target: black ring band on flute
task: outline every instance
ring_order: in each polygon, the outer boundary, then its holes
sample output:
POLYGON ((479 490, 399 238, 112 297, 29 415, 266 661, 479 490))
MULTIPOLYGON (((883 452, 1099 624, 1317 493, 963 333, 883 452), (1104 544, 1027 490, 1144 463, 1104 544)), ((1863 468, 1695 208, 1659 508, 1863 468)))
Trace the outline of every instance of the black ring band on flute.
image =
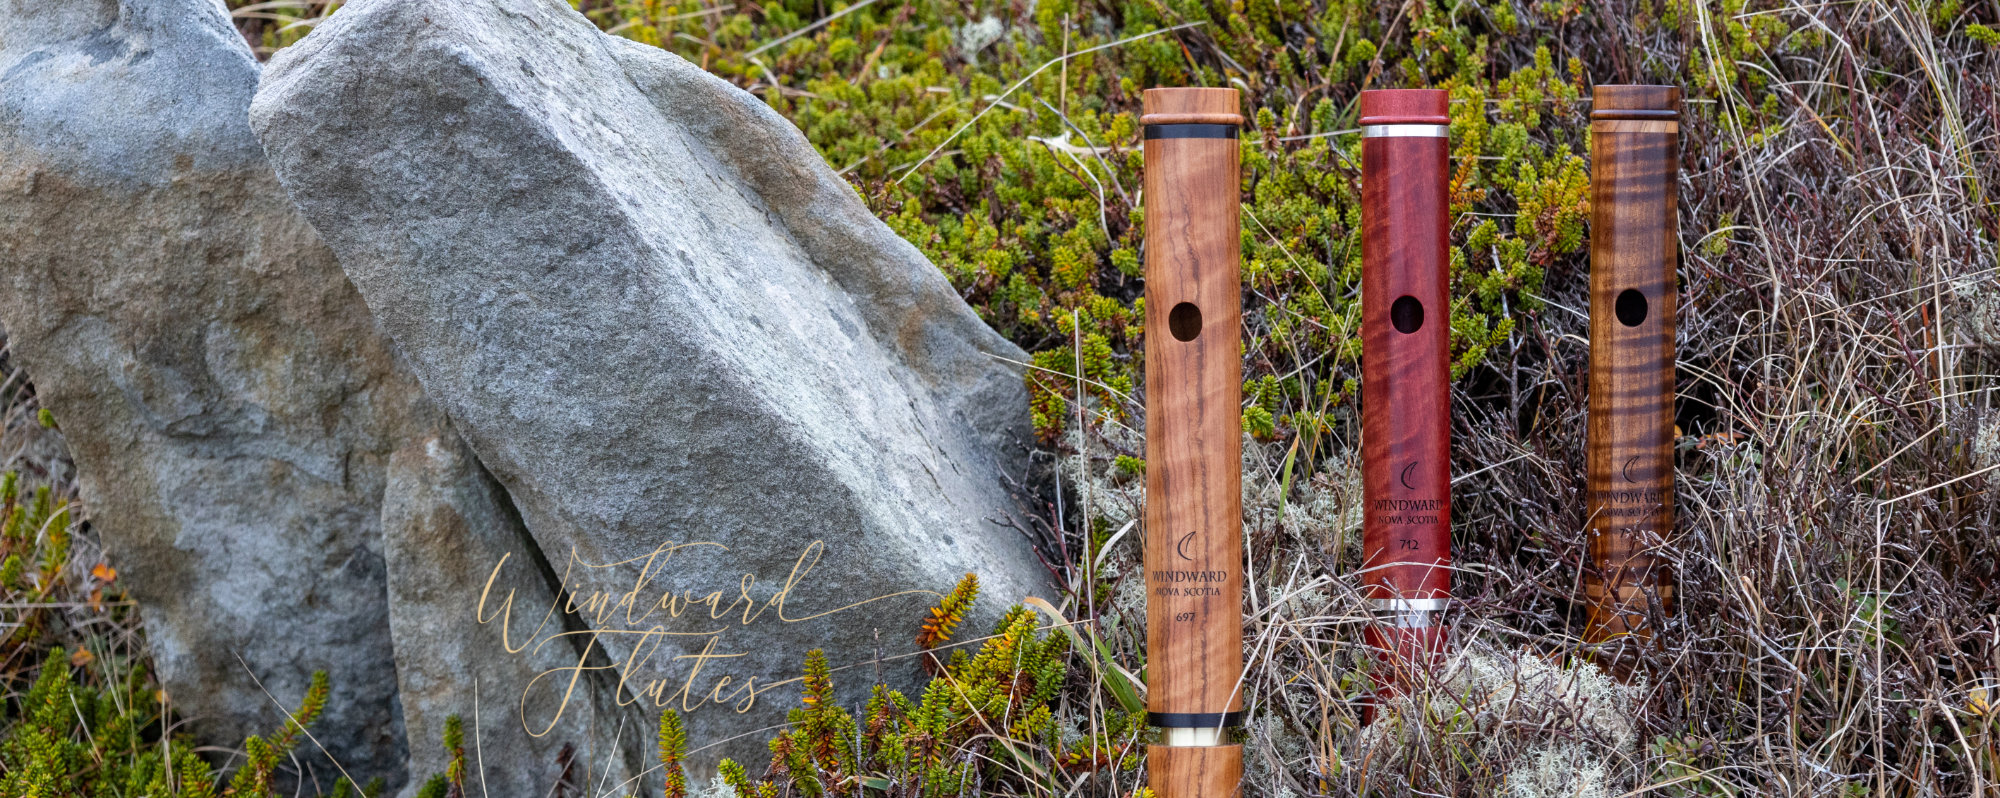
POLYGON ((1143 93, 1143 197, 1145 229, 1145 484, 1146 677, 1148 722, 1160 728, 1145 750, 1148 790, 1161 798, 1243 798, 1243 747, 1224 727, 1243 724, 1243 572, 1241 412, 1242 361, 1241 94, 1233 88, 1150 88, 1143 93))
POLYGON ((1148 724, 1155 727, 1166 728, 1209 728, 1242 726, 1246 712, 1240 711, 1220 713, 1182 713, 1148 712, 1148 724))
POLYGON ((1153 124, 1144 126, 1144 140, 1163 139, 1185 139, 1189 138, 1212 139, 1234 139, 1239 137, 1239 129, 1237 125, 1217 124, 1153 124))

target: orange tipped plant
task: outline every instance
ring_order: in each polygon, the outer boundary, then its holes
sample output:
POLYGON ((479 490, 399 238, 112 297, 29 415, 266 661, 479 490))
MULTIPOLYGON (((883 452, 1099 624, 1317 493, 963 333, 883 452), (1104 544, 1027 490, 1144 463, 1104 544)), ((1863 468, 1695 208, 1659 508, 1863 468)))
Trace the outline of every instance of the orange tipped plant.
MULTIPOLYGON (((979 590, 976 574, 967 573, 949 594, 945 595, 929 612, 923 623, 915 642, 919 650, 929 652, 947 642, 977 597, 979 590)), ((935 654, 926 654, 921 661, 927 672, 934 676, 943 672, 944 666, 935 654)))
POLYGON ((929 610, 929 616, 924 621, 915 642, 920 649, 933 649, 947 641, 976 599, 979 589, 976 574, 967 573, 954 589, 929 610))
POLYGON ((687 776, 684 765, 687 742, 685 727, 678 713, 670 708, 663 711, 661 716, 658 743, 659 756, 665 777, 663 798, 686 798, 688 793, 687 776))
MULTIPOLYGON (((771 798, 782 795, 827 796, 893 795, 929 798, 964 795, 977 783, 989 791, 1003 784, 1014 784, 1026 794, 1043 794, 1055 783, 1021 784, 1022 780, 1130 770, 1138 766, 1137 745, 1145 728, 1142 714, 1112 712, 1105 727, 1087 731, 1063 722, 1056 705, 1067 674, 1070 637, 1044 633, 1034 613, 1018 605, 1009 610, 975 652, 961 648, 948 657, 931 657, 934 676, 917 699, 878 683, 858 716, 838 704, 830 668, 822 651, 809 652, 802 682, 801 707, 790 712, 788 729, 770 742, 771 761, 762 778, 752 778, 739 763, 726 759, 719 765, 720 777, 742 797, 771 798)), ((969 610, 978 588, 970 576, 928 612, 919 642, 933 649, 944 646, 969 610)))

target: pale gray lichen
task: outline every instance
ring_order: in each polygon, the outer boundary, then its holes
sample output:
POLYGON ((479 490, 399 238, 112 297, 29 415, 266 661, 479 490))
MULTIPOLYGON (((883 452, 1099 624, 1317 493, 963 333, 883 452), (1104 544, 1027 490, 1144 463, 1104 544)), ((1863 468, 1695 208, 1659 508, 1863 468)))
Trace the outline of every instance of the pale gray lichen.
POLYGON ((1634 771, 1638 734, 1634 718, 1646 689, 1643 682, 1626 686, 1588 662, 1562 666, 1530 653, 1504 653, 1472 641, 1444 667, 1442 683, 1422 695, 1390 701, 1377 721, 1361 730, 1354 743, 1374 767, 1394 768, 1428 750, 1449 748, 1464 756, 1491 763, 1506 774, 1510 792, 1518 798, 1566 796, 1606 796, 1622 794, 1639 774, 1634 771))
POLYGON ((1513 798, 1611 798, 1614 794, 1609 786, 1611 780, 1605 760, 1590 750, 1588 746, 1570 743, 1554 743, 1535 747, 1513 762, 1506 781, 1513 798))
POLYGON ((1275 524, 1279 533, 1287 539, 1304 543, 1331 558, 1358 563, 1361 554, 1362 490, 1356 457, 1329 457, 1318 472, 1307 474, 1295 466, 1287 487, 1284 467, 1288 451, 1274 444, 1263 444, 1246 435, 1243 439, 1243 508, 1245 529, 1268 529, 1275 524))
POLYGON ((956 29, 957 49, 970 65, 978 66, 978 53, 999 40, 1005 34, 1005 23, 997 17, 988 15, 976 21, 967 21, 956 29))
POLYGON ((1286 782, 1287 774, 1308 758, 1308 741, 1302 736, 1292 731, 1283 720, 1273 714, 1264 714, 1253 718, 1246 727, 1246 747, 1244 761, 1245 784, 1256 788, 1255 794, 1272 796, 1276 798, 1295 798, 1296 794, 1286 782))
POLYGON ((1949 316, 1966 339, 1979 348, 1989 352, 2000 351, 2000 291, 1996 291, 1990 278, 1968 278, 1953 281, 1952 291, 1957 307, 1949 316))
MULTIPOLYGON (((2000 411, 1988 410, 1978 415, 1972 437, 1972 457, 1975 470, 1992 469, 2000 465, 2000 411)), ((1986 473, 1985 480, 1989 486, 2000 486, 2000 468, 1986 473)))
POLYGON ((1095 440, 1086 439, 1072 422, 1063 435, 1058 466, 1064 503, 1074 512, 1084 513, 1106 522, 1115 530, 1143 517, 1145 481, 1143 474, 1128 474, 1116 463, 1115 456, 1120 451, 1145 452, 1143 431, 1100 418, 1093 431, 1095 440))
POLYGON ((721 774, 716 774, 704 785, 698 782, 690 785, 691 798, 738 798, 738 794, 732 786, 725 782, 721 774))

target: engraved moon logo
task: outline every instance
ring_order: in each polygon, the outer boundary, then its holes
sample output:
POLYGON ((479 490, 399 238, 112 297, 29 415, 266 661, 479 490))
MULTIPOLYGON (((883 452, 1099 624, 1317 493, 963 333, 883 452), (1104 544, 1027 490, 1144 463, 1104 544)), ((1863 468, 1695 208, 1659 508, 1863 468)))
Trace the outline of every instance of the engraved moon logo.
POLYGON ((1190 531, 1179 539, 1176 545, 1176 553, 1184 560, 1194 560, 1187 552, 1187 546, 1193 539, 1197 533, 1196 531, 1190 531))
POLYGON ((1415 490, 1415 486, 1411 484, 1410 477, 1412 472, 1418 465, 1420 461, 1412 461, 1399 473, 1399 481, 1406 489, 1415 490))
POLYGON ((1635 483, 1639 481, 1633 477, 1631 473, 1632 465, 1642 457, 1642 455, 1635 455, 1627 459, 1621 468, 1621 472, 1627 482, 1635 483))

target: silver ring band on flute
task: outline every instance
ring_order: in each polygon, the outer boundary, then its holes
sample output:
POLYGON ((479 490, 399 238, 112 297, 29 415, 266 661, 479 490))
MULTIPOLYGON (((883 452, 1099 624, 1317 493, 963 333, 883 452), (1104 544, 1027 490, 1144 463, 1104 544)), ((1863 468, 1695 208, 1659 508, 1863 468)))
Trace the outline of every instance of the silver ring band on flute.
POLYGON ((1441 611, 1447 608, 1450 600, 1445 598, 1414 599, 1410 598, 1382 598, 1369 601, 1376 611, 1410 611, 1433 612, 1441 611))
POLYGON ((1448 125, 1432 124, 1384 124, 1363 126, 1363 138, 1411 137, 1422 138, 1448 138, 1448 125))
POLYGON ((1404 598, 1371 599, 1370 603, 1379 623, 1392 628, 1428 628, 1432 626, 1431 617, 1447 608, 1450 600, 1445 598, 1416 599, 1404 598))
POLYGON ((1242 645, 1241 390, 1241 95, 1235 88, 1150 88, 1143 93, 1146 331, 1146 481, 1144 569, 1147 583, 1147 725, 1162 729, 1157 743, 1147 746, 1147 781, 1152 793, 1167 798, 1231 798, 1242 795, 1242 743, 1232 742, 1225 727, 1241 725, 1244 714, 1242 645), (1201 584, 1189 590, 1183 579, 1201 584))

